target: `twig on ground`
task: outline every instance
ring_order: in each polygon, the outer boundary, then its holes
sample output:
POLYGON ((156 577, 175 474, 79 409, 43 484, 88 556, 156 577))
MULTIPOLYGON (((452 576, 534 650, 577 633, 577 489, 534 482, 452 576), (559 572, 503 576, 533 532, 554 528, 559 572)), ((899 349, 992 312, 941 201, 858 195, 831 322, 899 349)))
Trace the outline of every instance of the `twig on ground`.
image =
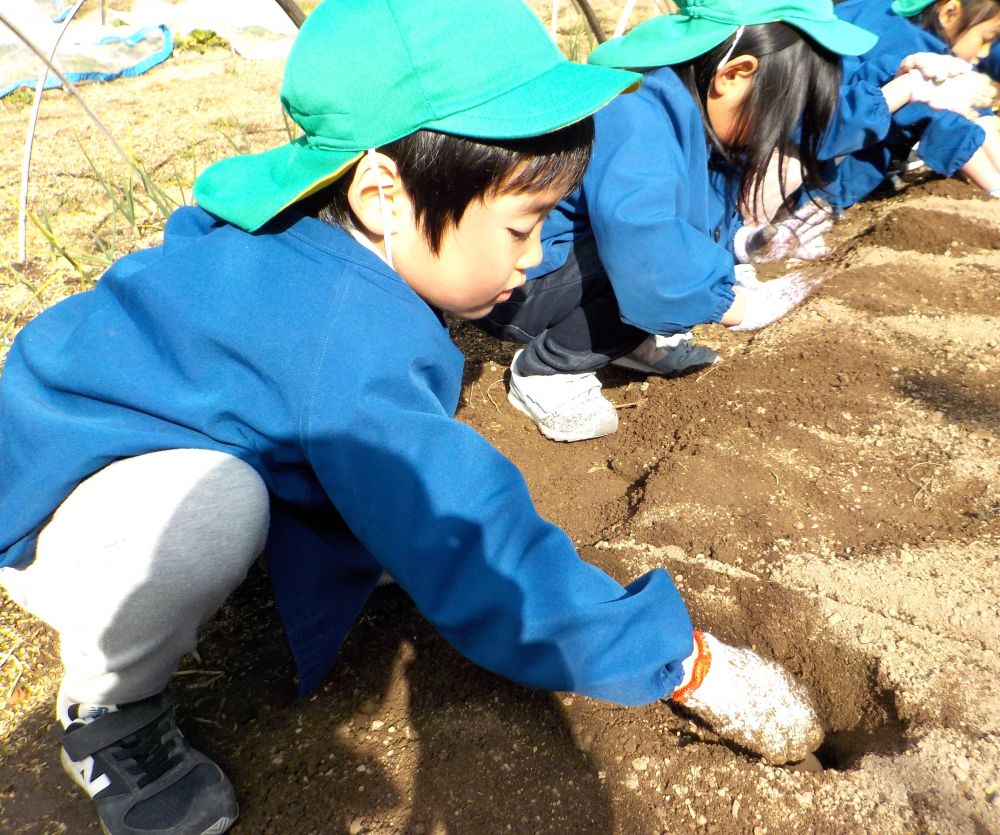
POLYGON ((501 414, 500 406, 494 399, 492 393, 492 389, 496 386, 503 383, 503 378, 500 378, 492 383, 487 389, 487 396, 492 404, 493 404, 498 414, 501 414))
POLYGON ((14 654, 23 642, 19 639, 15 644, 4 656, 0 661, 0 669, 9 661, 13 661, 17 668, 17 673, 7 692, 0 709, 6 709, 17 688, 24 671, 24 667, 22 663, 14 654))
POLYGON ((934 473, 918 482, 913 479, 913 471, 920 466, 930 465, 936 468, 938 464, 931 461, 926 461, 913 464, 907 471, 907 480, 912 484, 919 488, 911 500, 915 507, 922 510, 928 510, 931 506, 931 502, 929 497, 930 487, 934 484, 934 473), (919 501, 923 495, 924 501, 919 501))
POLYGON ((699 374, 696 380, 696 383, 699 383, 705 378, 715 371, 715 369, 722 363, 716 362, 710 365, 703 373, 699 374))
POLYGON ((226 671, 212 670, 202 670, 198 669, 196 670, 180 670, 173 673, 174 676, 204 676, 202 675, 219 676, 224 675, 226 671))
POLYGON ((5 665, 7 661, 11 659, 18 648, 22 645, 23 641, 19 639, 12 648, 4 654, 3 658, 0 658, 0 669, 5 665))

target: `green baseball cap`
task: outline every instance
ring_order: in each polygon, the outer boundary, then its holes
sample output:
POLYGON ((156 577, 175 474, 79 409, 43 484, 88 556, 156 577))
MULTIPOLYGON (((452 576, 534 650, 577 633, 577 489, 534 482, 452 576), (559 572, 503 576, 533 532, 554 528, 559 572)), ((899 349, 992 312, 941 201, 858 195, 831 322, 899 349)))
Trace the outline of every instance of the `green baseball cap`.
POLYGON ((917 15, 936 2, 936 0, 894 0, 891 6, 892 11, 898 15, 906 17, 911 17, 917 15))
POLYGON ((640 24, 623 37, 607 41, 595 49, 589 59, 591 63, 608 67, 642 68, 677 64, 704 54, 722 43, 742 26, 779 22, 783 22, 800 30, 827 49, 840 55, 860 55, 872 48, 878 39, 875 34, 835 17, 832 0, 677 0, 679 13, 658 16, 640 24))
POLYGON ((424 129, 479 139, 515 139, 549 133, 589 116, 625 90, 639 85, 640 75, 569 62, 557 48, 536 14, 520 0, 326 0, 307 17, 287 59, 281 95, 284 108, 305 135, 268 152, 225 159, 210 166, 195 180, 194 195, 200 207, 247 231, 255 231, 286 207, 338 179, 365 152, 424 129))

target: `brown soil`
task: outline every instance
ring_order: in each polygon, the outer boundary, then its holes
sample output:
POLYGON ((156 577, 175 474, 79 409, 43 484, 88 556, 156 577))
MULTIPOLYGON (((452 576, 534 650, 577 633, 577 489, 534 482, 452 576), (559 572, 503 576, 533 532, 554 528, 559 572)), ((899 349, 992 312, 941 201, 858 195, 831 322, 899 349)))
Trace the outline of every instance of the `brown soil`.
POLYGON ((981 223, 951 212, 904 207, 881 218, 858 237, 866 245, 880 246, 904 252, 909 251, 949 255, 954 253, 963 254, 975 249, 994 247, 997 241, 997 230, 989 223, 981 223))
MULTIPOLYGON (((957 182, 915 180, 903 193, 855 207, 836 228, 824 283, 799 311, 757 335, 736 335, 708 326, 696 334, 725 358, 718 366, 675 379, 648 378, 613 369, 601 376, 621 411, 622 428, 611 438, 571 445, 551 444, 506 402, 504 377, 514 349, 460 323, 453 330, 468 359, 460 418, 478 429, 522 469, 542 514, 567 529, 585 557, 625 582, 658 564, 668 567, 699 626, 779 660, 804 681, 816 699, 829 735, 819 754, 826 771, 811 775, 770 767, 661 704, 631 710, 575 696, 528 691, 476 668, 449 648, 396 587, 378 591, 351 634, 336 669, 315 694, 295 699, 291 664, 262 572, 252 577, 205 631, 200 656, 175 679, 183 729, 232 776, 241 801, 240 833, 715 833, 1000 832, 1000 707, 994 683, 1000 673, 1000 578, 995 561, 1000 539, 1000 317, 1000 204, 957 182)), ((88 98, 152 168, 181 171, 231 151, 223 132, 248 149, 282 142, 284 130, 275 104, 280 67, 247 64, 219 50, 182 56, 128 84, 86 88, 88 98)), ((60 666, 49 630, 5 602, 0 623, 0 698, 9 696, 0 715, 0 832, 99 832, 91 807, 61 772, 50 710, 60 666)), ((57 94, 47 99, 39 132, 33 201, 47 208, 60 240, 90 249, 90 229, 110 239, 109 208, 72 135, 100 146, 72 103, 57 94)), ((42 295, 45 304, 82 286, 33 232, 29 265, 9 274, 0 296, 5 318, 26 304, 20 323, 37 310, 24 283, 56 278, 42 295)), ((15 196, 26 107, 0 123, 4 192, 15 196)), ((117 244, 127 249, 156 239, 153 224, 117 244)), ((14 230, 14 211, 0 201, 0 220, 14 230)), ((9 235, 0 256, 13 263, 14 235, 9 235)))

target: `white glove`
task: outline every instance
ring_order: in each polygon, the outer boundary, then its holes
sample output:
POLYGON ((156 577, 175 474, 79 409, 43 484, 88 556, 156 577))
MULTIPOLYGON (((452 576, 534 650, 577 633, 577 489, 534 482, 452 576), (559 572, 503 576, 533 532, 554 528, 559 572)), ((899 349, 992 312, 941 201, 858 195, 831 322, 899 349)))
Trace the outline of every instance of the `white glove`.
POLYGON ((989 196, 996 198, 1000 198, 1000 188, 995 188, 988 192, 989 196))
POLYGON ((769 263, 792 258, 803 260, 813 260, 826 255, 830 250, 822 237, 833 227, 832 210, 827 205, 810 202, 789 216, 772 224, 755 227, 746 225, 737 231, 734 241, 734 252, 739 263, 769 263))
MULTIPOLYGON (((937 110, 950 110, 973 120, 977 115, 977 111, 991 106, 998 95, 991 79, 987 75, 974 71, 968 63, 966 71, 941 78, 930 76, 917 67, 908 71, 912 84, 911 101, 924 103, 937 110)), ((948 58, 952 56, 934 56, 940 58, 948 58)))
POLYGON ((674 692, 671 699, 693 713, 722 737, 752 751, 772 763, 779 764, 801 761, 823 742, 824 732, 808 691, 783 668, 747 649, 730 647, 704 632, 695 632, 695 653, 684 662, 685 670, 691 669, 688 681, 674 692))
POLYGON ((762 282, 757 279, 753 265, 737 265, 735 286, 741 290, 745 299, 745 306, 743 318, 739 323, 729 327, 733 331, 752 331, 765 327, 785 315, 806 298, 817 282, 797 273, 790 273, 781 278, 762 282))
POLYGON ((925 52, 908 55, 901 63, 897 75, 906 74, 913 70, 919 71, 921 75, 932 81, 940 82, 950 78, 970 72, 974 69, 973 65, 969 62, 949 54, 943 54, 925 52))

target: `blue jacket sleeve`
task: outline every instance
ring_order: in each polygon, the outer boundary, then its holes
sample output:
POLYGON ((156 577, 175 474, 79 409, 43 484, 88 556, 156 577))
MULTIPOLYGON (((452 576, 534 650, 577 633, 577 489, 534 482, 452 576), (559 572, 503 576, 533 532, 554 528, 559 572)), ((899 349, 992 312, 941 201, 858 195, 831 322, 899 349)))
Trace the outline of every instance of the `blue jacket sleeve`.
POLYGON ((734 264, 732 254, 708 225, 711 200, 705 135, 701 122, 686 119, 665 108, 660 98, 640 91, 618 99, 598 114, 594 155, 584 181, 583 192, 601 260, 614 287, 623 321, 651 333, 677 333, 702 323, 718 322, 733 302, 734 264))
POLYGON ((922 103, 910 103, 895 113, 896 125, 905 130, 921 130, 919 151, 921 159, 934 171, 945 176, 951 176, 961 169, 985 142, 986 134, 983 128, 961 115, 950 111, 936 111, 922 103))
MULTIPOLYGON (((518 470, 473 429, 453 419, 441 403, 433 358, 400 334, 400 345, 380 345, 379 363, 331 354, 318 375, 314 402, 303 425, 308 457, 326 491, 353 533, 411 597, 424 615, 459 652, 485 668, 531 687, 573 691, 627 705, 649 703, 670 694, 681 678, 679 662, 692 651, 692 627, 681 597, 664 569, 655 569, 625 588, 602 571, 580 559, 567 535, 538 515, 518 470)), ((376 350, 358 342, 358 352, 376 350)))
POLYGON ((819 159, 830 160, 860 150, 885 139, 890 127, 892 115, 879 85, 869 81, 859 80, 842 84, 836 111, 819 149, 819 159))

